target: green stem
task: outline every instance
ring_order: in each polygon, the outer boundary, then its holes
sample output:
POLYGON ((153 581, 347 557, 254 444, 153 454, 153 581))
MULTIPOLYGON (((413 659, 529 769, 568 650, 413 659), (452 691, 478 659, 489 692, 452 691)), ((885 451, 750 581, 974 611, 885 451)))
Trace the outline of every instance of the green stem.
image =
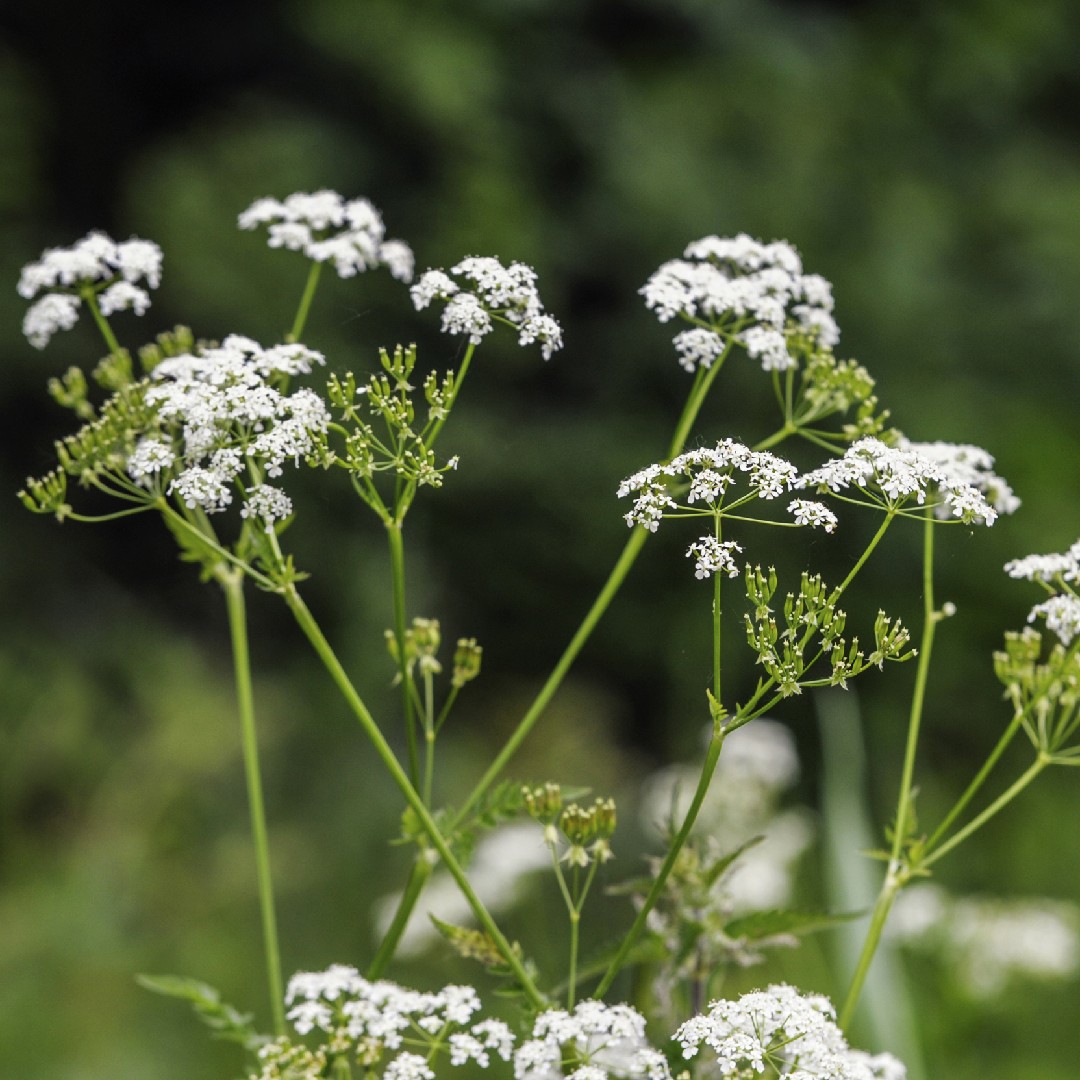
POLYGON ((416 902, 434 868, 428 856, 428 849, 420 850, 415 859, 407 882, 393 919, 373 959, 367 974, 368 979, 374 981, 381 977, 393 956, 407 925, 416 902))
POLYGON ((489 935, 533 1006, 539 1009, 545 1005, 545 1000, 519 958, 473 889, 464 871, 418 792, 411 782, 306 605, 293 585, 282 590, 282 594, 299 626, 310 642, 389 773, 461 891, 481 926, 489 935))
POLYGON ((410 777, 414 787, 419 783, 419 759, 416 729, 416 714, 411 689, 411 679, 406 652, 406 610, 404 552, 402 526, 399 519, 387 523, 387 535, 390 548, 395 626, 398 654, 399 676, 402 695, 402 709, 406 735, 410 777))
POLYGON ((906 881, 906 875, 890 865, 873 910, 866 938, 846 997, 838 1017, 838 1024, 842 1030, 847 1030, 881 938, 882 933, 893 903, 906 881))
POLYGON ((299 341, 305 327, 321 273, 323 264, 314 260, 311 265, 305 286, 292 327, 285 339, 289 342, 295 342, 299 341))
POLYGON ((449 827, 451 833, 461 824, 473 807, 494 782, 539 718, 560 686, 566 674, 619 589, 650 534, 642 526, 636 526, 616 564, 592 606, 535 699, 512 734, 468 796, 454 817, 449 827))
POLYGON ((902 865, 903 850, 911 808, 914 766, 925 699, 925 693, 936 625, 939 617, 934 606, 933 577, 933 511, 927 510, 924 520, 923 565, 923 628, 914 689, 909 714, 908 730, 894 826, 894 834, 888 869, 874 908, 869 928, 840 1015, 840 1026, 845 1029, 853 1014, 879 944, 884 926, 894 901, 908 879, 909 870, 902 865))
POLYGON ((285 1035, 284 993, 263 794, 259 766, 246 619, 243 575, 236 569, 219 573, 219 580, 225 593, 230 628, 249 808, 256 866, 265 959, 275 1035, 285 1035))
POLYGON ((976 794, 1019 729, 1025 714, 1023 710, 1017 710, 1012 719, 988 758, 964 792, 941 822, 927 841, 925 847, 926 853, 934 850, 939 842, 976 794))
POLYGON ((121 347, 110 326, 100 309, 95 292, 91 286, 86 286, 80 289, 81 298, 85 301, 98 328, 111 354, 121 351, 121 347))
POLYGON ((602 998, 610 986, 645 927, 648 917, 661 895, 667 880, 697 818, 713 777, 725 736, 725 731, 719 723, 714 720, 714 728, 699 781, 686 816, 665 857, 647 896, 628 932, 624 937, 616 954, 610 963, 594 994, 595 998, 602 998))
POLYGON ((449 398, 445 403, 445 411, 443 416, 437 420, 424 439, 425 448, 431 450, 459 395, 462 385, 467 374, 476 348, 475 344, 470 342, 467 348, 458 371, 454 379, 453 390, 449 398))
POLYGON ((935 609, 933 579, 933 550, 934 523, 932 512, 928 510, 924 522, 923 567, 923 627, 914 690, 910 707, 907 739, 894 828, 891 860, 894 865, 901 859, 911 805, 915 759, 925 700, 925 694, 936 627, 939 617, 935 609))
POLYGON ((1018 795, 1052 762, 1046 755, 1040 753, 1036 760, 1007 790, 963 828, 921 861, 921 866, 929 867, 962 842, 993 817, 1018 795))

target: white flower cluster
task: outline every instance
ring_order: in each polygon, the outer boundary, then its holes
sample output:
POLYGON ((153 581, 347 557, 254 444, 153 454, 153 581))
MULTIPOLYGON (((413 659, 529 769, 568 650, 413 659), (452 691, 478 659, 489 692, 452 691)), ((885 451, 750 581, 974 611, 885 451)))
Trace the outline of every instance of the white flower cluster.
POLYGON ((163 253, 155 243, 137 238, 117 243, 102 232, 92 232, 70 248, 48 248, 39 260, 23 267, 17 289, 20 296, 30 300, 44 290, 49 290, 29 308, 23 321, 23 331, 32 346, 42 350, 56 332, 72 328, 77 321, 83 291, 88 289, 94 294, 101 313, 106 316, 128 309, 141 316, 150 306, 149 292, 135 283, 144 282, 150 288, 159 287, 163 253))
MULTIPOLYGON (((798 469, 786 460, 766 451, 754 451, 743 444, 726 438, 711 448, 699 448, 682 454, 666 464, 653 464, 624 480, 617 489, 619 498, 635 494, 634 506, 623 516, 629 527, 639 525, 652 532, 657 531, 660 521, 671 514, 707 516, 721 512, 725 498, 737 472, 746 474, 750 494, 740 494, 728 508, 741 505, 753 498, 773 500, 796 485, 799 476, 798 469), (672 493, 679 481, 689 481, 684 503, 678 502, 672 493)), ((722 542, 714 535, 705 535, 692 542, 686 555, 695 559, 695 575, 701 580, 719 572, 735 577, 741 572, 733 557, 743 549, 734 542, 722 542)), ((836 515, 822 504, 798 498, 790 503, 788 509, 797 524, 823 528, 831 533, 837 525, 836 515)))
POLYGON ((1027 618, 1030 623, 1040 617, 1044 618, 1048 629, 1054 632, 1067 647, 1080 632, 1080 599, 1073 590, 1080 580, 1080 539, 1064 553, 1034 554, 1005 563, 1005 572, 1012 578, 1033 581, 1061 591, 1033 607, 1027 618))
POLYGON ((752 497, 774 499, 793 486, 798 478, 798 469, 785 459, 765 451, 754 451, 734 440, 724 439, 712 448, 700 448, 681 454, 666 464, 653 464, 624 480, 617 489, 619 498, 636 493, 635 505, 624 517, 629 526, 640 525, 654 533, 668 510, 685 510, 697 503, 707 503, 714 509, 718 508, 738 471, 747 475, 752 497), (688 479, 690 484, 686 499, 687 507, 680 506, 672 496, 665 480, 688 479))
POLYGON ((698 324, 695 329, 681 332, 674 340, 680 365, 689 371, 710 366, 726 347, 720 332, 734 320, 740 325, 738 338, 752 358, 759 360, 764 370, 787 370, 798 363, 788 348, 787 329, 813 335, 825 348, 836 346, 840 334, 832 314, 834 305, 830 283, 818 275, 804 274, 799 254, 784 241, 764 244, 742 233, 733 238, 706 237, 687 246, 683 258, 665 262, 640 290, 646 304, 663 323, 677 316, 698 324))
POLYGON ((707 1014, 695 1016, 680 1027, 675 1036, 688 1060, 707 1046, 716 1059, 709 1062, 709 1075, 740 1078, 762 1073, 797 1080, 905 1080, 906 1068, 889 1054, 872 1055, 850 1048, 835 1021, 835 1014, 827 997, 800 994, 795 988, 781 984, 743 995, 739 1000, 720 1000, 712 1003, 707 1014))
POLYGON ((435 1074, 429 1064, 430 1052, 439 1045, 447 1048, 451 1065, 460 1066, 472 1061, 482 1069, 490 1066, 492 1054, 509 1063, 513 1052, 514 1036, 505 1023, 491 1018, 472 1022, 481 1005, 476 991, 470 986, 449 985, 437 992, 418 992, 390 982, 365 980, 354 967, 334 965, 322 972, 298 973, 290 979, 286 995, 287 1017, 300 1037, 321 1032, 326 1043, 315 1050, 285 1038, 274 1040, 259 1051, 262 1068, 256 1080, 274 1080, 324 1077, 334 1058, 352 1055, 369 1069, 381 1064, 386 1080, 434 1080, 435 1074))
POLYGON ((896 509, 912 500, 923 505, 929 491, 936 491, 945 516, 957 517, 966 523, 993 525, 1000 510, 988 500, 978 484, 969 482, 967 468, 958 471, 953 464, 942 463, 912 447, 892 447, 871 436, 855 441, 843 455, 800 477, 794 486, 838 492, 854 486, 864 490, 872 486, 878 490, 885 505, 896 509))
POLYGON ((367 199, 359 198, 347 201, 338 193, 328 190, 312 193, 294 193, 281 201, 271 198, 258 199, 237 217, 240 229, 250 230, 262 225, 268 225, 269 246, 301 251, 315 262, 332 262, 339 277, 346 278, 379 266, 386 266, 394 278, 410 282, 414 267, 414 258, 410 247, 401 240, 385 240, 385 225, 379 212, 367 199))
POLYGON ((1045 619, 1047 628, 1056 634, 1065 646, 1070 645, 1080 632, 1080 598, 1070 593, 1065 593, 1054 596, 1043 602, 1034 606, 1028 616, 1028 622, 1033 622, 1040 617, 1045 619))
MULTIPOLYGON (((900 449, 913 451, 942 468, 954 484, 965 484, 980 491, 999 514, 1013 514, 1021 504, 1011 487, 1004 479, 993 472, 994 458, 983 448, 969 444, 957 444, 940 441, 928 442, 913 442, 902 438, 899 443, 900 449)), ((942 506, 938 511, 947 515, 947 510, 942 506)))
POLYGON ((908 887, 897 899, 888 931, 894 938, 943 959, 969 996, 983 999, 995 997, 1017 980, 1056 981, 1074 977, 1080 968, 1080 912, 1075 905, 1044 899, 1014 899, 979 897, 952 898, 941 887, 929 882, 908 887))
POLYGON ((224 511, 232 502, 237 487, 245 493, 240 515, 260 520, 268 532, 292 513, 292 503, 282 490, 259 481, 245 489, 240 479, 248 458, 268 477, 280 477, 287 459, 295 463, 312 452, 316 438, 326 431, 330 416, 320 396, 305 388, 286 395, 272 384, 283 377, 309 373, 324 357, 300 344, 287 344, 265 349, 250 339, 234 334, 217 347, 164 360, 155 367, 144 399, 154 409, 160 431, 142 437, 127 461, 127 473, 136 483, 149 489, 160 482, 178 462, 182 467, 169 481, 166 493, 175 494, 190 508, 198 507, 208 513, 224 511))
POLYGON ((425 271, 410 290, 417 311, 426 308, 436 299, 445 301, 441 325, 443 332, 467 336, 472 344, 478 344, 493 328, 493 316, 511 324, 518 330, 521 346, 539 342, 545 361, 563 346, 561 325, 544 311, 536 286, 536 271, 517 261, 505 268, 496 257, 469 257, 454 266, 449 273, 436 269, 425 271), (459 284, 451 275, 464 279, 466 285, 459 284))
POLYGON ((699 579, 709 578, 718 573, 725 573, 730 578, 737 577, 741 571, 734 558, 734 553, 742 553, 742 547, 734 541, 721 542, 714 536, 706 535, 691 543, 687 551, 687 557, 695 557, 695 576, 699 579))
POLYGON ((1008 562, 1003 569, 1011 578, 1040 582, 1045 584, 1074 583, 1080 582, 1080 540, 1077 540, 1065 553, 1035 554, 1008 562))
POLYGON ((669 1067, 663 1054, 650 1046, 646 1038, 644 1017, 630 1006, 623 1004, 608 1005, 596 1000, 587 1000, 579 1003, 571 1013, 561 1010, 550 1010, 540 1014, 535 1021, 531 1039, 523 1042, 514 1055, 514 1080, 560 1080, 565 1075, 571 1080, 606 1080, 610 1077, 651 1080, 672 1080, 669 1067), (564 1071, 564 1065, 568 1060, 573 1067, 569 1072, 564 1071))

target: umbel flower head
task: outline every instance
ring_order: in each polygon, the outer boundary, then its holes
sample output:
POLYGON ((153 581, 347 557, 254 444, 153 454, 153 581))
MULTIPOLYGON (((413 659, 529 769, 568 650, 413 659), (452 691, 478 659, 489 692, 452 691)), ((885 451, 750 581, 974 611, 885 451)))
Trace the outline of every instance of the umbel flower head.
POLYGON ((367 199, 359 198, 347 201, 335 191, 323 190, 313 193, 294 193, 282 201, 272 198, 260 198, 239 215, 238 224, 241 229, 250 230, 262 225, 268 225, 269 247, 300 251, 316 262, 332 262, 339 276, 346 278, 379 266, 386 266, 394 277, 403 281, 411 281, 414 265, 413 252, 403 240, 385 240, 385 225, 379 212, 367 199))
POLYGON ((438 1052, 447 1052, 452 1067, 471 1063, 487 1069, 493 1056, 509 1062, 515 1038, 505 1023, 494 1019, 473 1020, 482 1003, 471 986, 449 985, 436 992, 418 992, 387 981, 366 981, 353 966, 334 965, 322 972, 300 972, 291 978, 286 995, 287 1017, 299 1037, 309 1037, 307 1042, 280 1036, 259 1050, 260 1071, 256 1080, 294 1080, 330 1076, 335 1061, 359 1061, 370 1075, 380 1075, 389 1080, 435 1080, 429 1063, 438 1052))
POLYGON ((23 332, 35 348, 43 349, 56 332, 73 328, 84 300, 95 303, 104 316, 129 309, 141 316, 150 306, 149 293, 137 283, 141 282, 150 288, 157 288, 161 280, 162 252, 155 243, 137 238, 118 243, 102 232, 92 232, 71 247, 47 249, 39 260, 23 267, 17 289, 19 295, 29 300, 44 292, 27 311, 23 324, 23 332))
MULTIPOLYGON (((1006 484, 986 469, 976 469, 967 461, 961 462, 958 454, 947 455, 937 450, 925 453, 921 444, 889 445, 873 436, 855 441, 842 456, 833 459, 799 478, 794 487, 837 493, 855 488, 874 504, 896 511, 913 503, 924 505, 930 497, 937 516, 958 519, 966 523, 992 525, 1000 512, 1010 512, 1019 504, 1006 484), (992 493, 995 502, 988 498, 986 493, 992 493)), ((948 444, 931 444, 938 448, 948 444)))
MULTIPOLYGON (((639 525, 652 532, 656 532, 662 519, 669 516, 696 516, 716 518, 755 499, 774 500, 792 488, 798 479, 798 469, 790 462, 768 451, 754 451, 736 440, 724 439, 711 448, 699 448, 683 453, 666 464, 653 464, 624 480, 618 488, 618 497, 635 496, 634 506, 623 516, 629 527, 639 525), (731 492, 738 473, 743 474, 748 491, 731 492)), ((735 577, 742 571, 733 558, 743 549, 733 541, 720 541, 715 535, 704 535, 690 545, 686 556, 695 558, 695 573, 698 578, 708 578, 719 572, 735 577)), ((838 524, 835 515, 822 504, 798 498, 787 506, 796 524, 822 528, 831 533, 838 524)))
POLYGON ((436 300, 445 301, 441 327, 443 332, 467 336, 471 344, 476 345, 494 329, 494 323, 500 321, 517 329, 521 346, 539 342, 545 360, 562 347, 562 331, 558 321, 545 313, 536 285, 536 271, 517 261, 505 268, 498 259, 490 257, 469 257, 456 264, 449 273, 436 269, 424 272, 410 290, 415 307, 420 311, 436 300))
POLYGON ((324 362, 321 355, 296 343, 266 349, 248 338, 233 334, 219 345, 199 348, 163 359, 158 353, 147 378, 123 380, 92 421, 57 445, 61 471, 28 484, 22 500, 31 509, 63 515, 71 510, 64 503, 63 473, 130 503, 148 505, 168 495, 188 509, 214 515, 238 502, 241 517, 253 519, 269 533, 292 513, 292 503, 281 489, 265 481, 281 476, 285 463, 314 455, 331 418, 321 398, 308 388, 285 393, 286 380, 324 362))
POLYGON ((832 1004, 822 995, 803 995, 791 986, 780 984, 743 995, 739 1000, 719 1000, 711 1003, 708 1013, 692 1017, 674 1034, 686 1059, 694 1058, 706 1047, 709 1052, 708 1074, 712 1076, 742 1078, 763 1074, 798 1080, 905 1080, 906 1068, 889 1054, 872 1055, 850 1048, 836 1023, 832 1004))
POLYGON ((709 236, 688 245, 682 258, 665 262, 639 291, 662 323, 679 317, 695 326, 674 337, 680 365, 689 371, 709 367, 725 350, 731 333, 767 371, 781 371, 798 365, 791 346, 793 335, 809 338, 828 350, 839 342, 839 331, 832 314, 834 305, 830 283, 819 275, 804 274, 801 259, 795 249, 785 242, 762 243, 742 233, 732 238, 709 236))

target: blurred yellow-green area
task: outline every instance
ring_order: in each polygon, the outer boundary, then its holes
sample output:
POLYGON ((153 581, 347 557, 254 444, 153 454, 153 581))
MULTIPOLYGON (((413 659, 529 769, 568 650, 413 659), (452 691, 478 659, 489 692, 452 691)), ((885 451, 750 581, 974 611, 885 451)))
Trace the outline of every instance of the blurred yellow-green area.
MULTIPOLYGON (((27 515, 13 497, 26 476, 52 467, 52 443, 72 422, 45 394, 45 380, 102 352, 89 321, 35 353, 19 333, 25 305, 14 290, 20 265, 95 228, 157 240, 167 261, 150 313, 114 322, 131 347, 182 321, 208 339, 238 331, 270 344, 289 327, 307 270, 302 258, 235 229, 236 214, 258 197, 327 188, 371 199, 425 268, 489 253, 536 266, 547 308, 564 322, 566 348, 547 363, 506 335, 483 348, 443 444, 462 467, 409 515, 409 614, 440 617, 446 640, 475 635, 485 647, 484 676, 464 693, 440 752, 440 799, 459 800, 516 722, 595 594, 626 537, 617 482, 662 455, 688 385, 669 340, 635 293, 655 267, 708 233, 788 239, 835 288, 842 354, 868 365, 894 421, 912 439, 976 443, 990 449, 1024 506, 990 530, 946 529, 940 542, 940 597, 959 609, 940 631, 919 771, 919 817, 933 822, 989 752, 1008 718, 989 656, 1041 596, 1000 571, 1007 558, 1066 549, 1080 534, 1080 7, 1066 0, 800 4, 765 0, 243 0, 159 5, 119 0, 90 5, 5 4, 0 11, 0 311, 3 518, 0 651, 0 1074, 22 1080, 235 1077, 243 1068, 236 1048, 212 1042, 184 1006, 139 989, 136 972, 194 975, 268 1022, 225 608, 150 517, 91 527, 27 515)), ((256 692, 286 972, 371 960, 375 902, 402 885, 409 850, 387 843, 398 831, 402 802, 282 607, 252 597, 256 692)), ((609 879, 640 874, 632 800, 651 770, 698 753, 709 671, 709 589, 691 575, 682 533, 653 540, 511 772, 524 780, 556 779, 617 797, 627 830, 609 879)), ((911 966, 907 980, 927 1077, 1073 1080, 1080 1051, 1078 983, 1021 985, 989 1005, 967 1002, 936 968, 911 966)), ((381 634, 392 618, 382 526, 341 485, 306 477, 289 543, 309 574, 304 594, 375 710, 391 726, 399 704, 381 634)), ((937 880, 954 892, 1080 899, 1076 775, 1056 770, 940 868, 937 880)), ((424 366, 451 363, 455 346, 385 273, 340 281, 326 274, 306 339, 338 369, 370 370, 379 345, 418 341, 424 366)), ((867 759, 863 784, 879 844, 895 798, 914 666, 893 666, 858 689, 867 759)), ((695 439, 758 438, 772 430, 774 404, 762 372, 740 360, 707 407, 695 439)), ((880 606, 919 625, 919 529, 895 529, 865 576, 865 616, 880 606)), ((785 979, 841 997, 849 970, 828 933, 744 976, 744 987, 785 979)), ((795 732, 803 767, 798 800, 822 812, 821 743, 813 702, 798 698, 777 717, 795 732)), ((508 916, 508 925, 553 976, 565 936, 552 903, 508 916)), ((866 522, 832 538, 803 539, 791 558, 837 581, 861 549, 866 522)), ((436 953, 388 973, 421 986, 482 977, 436 953)), ((627 901, 598 899, 593 929, 611 935, 630 920, 627 901)), ((819 850, 807 857, 803 902, 823 904, 819 850)), ((754 677, 734 634, 731 693, 754 677)), ((995 793, 1028 764, 1020 746, 1007 757, 995 793)))

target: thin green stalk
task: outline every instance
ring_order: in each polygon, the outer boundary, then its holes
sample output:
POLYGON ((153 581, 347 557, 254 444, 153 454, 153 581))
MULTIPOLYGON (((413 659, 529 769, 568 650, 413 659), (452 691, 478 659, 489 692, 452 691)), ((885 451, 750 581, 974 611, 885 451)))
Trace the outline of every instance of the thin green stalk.
POLYGON ((936 625, 939 618, 934 605, 933 576, 933 512, 928 509, 924 521, 923 566, 923 627, 914 689, 909 714, 908 730, 894 826, 894 834, 888 869, 877 900, 854 974, 839 1015, 841 1028, 846 1028, 852 1017, 894 900, 908 879, 908 874, 901 861, 911 807, 914 767, 936 625))
POLYGON ((846 997, 838 1017, 838 1023, 841 1029, 846 1031, 849 1026, 860 994, 868 974, 887 919, 894 901, 904 883, 904 877, 890 865, 881 890, 875 903, 865 941, 846 997))
MULTIPOLYGON (((721 701, 722 632, 722 586, 724 574, 715 571, 712 576, 714 585, 712 610, 713 622, 713 696, 717 702, 721 701)), ((721 521, 718 513, 715 522, 715 535, 718 543, 721 539, 721 521)))
POLYGON ((416 727, 416 715, 411 690, 411 680, 406 652, 406 624, 405 575, 403 536, 401 520, 387 522, 386 527, 391 559, 394 616, 398 655, 399 676, 402 695, 402 709, 407 745, 410 777, 414 786, 418 786, 420 771, 416 727))
POLYGON ((514 731, 456 813, 448 829, 451 833, 461 824, 473 807, 494 782, 546 708, 587 640, 621 586, 650 534, 642 526, 636 526, 605 584, 535 699, 514 731))
POLYGON ((1017 710, 1012 719, 988 758, 964 792, 928 839, 925 846, 926 853, 934 850, 939 842, 976 794, 1019 729, 1025 715, 1022 710, 1017 710))
POLYGON ((929 867, 962 842, 993 817, 1018 795, 1052 762, 1046 755, 1040 753, 1035 762, 1001 795, 963 828, 921 861, 922 867, 929 867))
POLYGON ((255 858, 267 978, 275 1035, 285 1035, 284 993, 264 803, 259 765, 247 630, 243 575, 235 569, 220 574, 219 579, 226 597, 232 647, 249 808, 255 858))
POLYGON ((80 289, 81 298, 85 301, 98 328, 111 354, 121 351, 121 347, 107 320, 102 313, 92 286, 87 285, 80 289))
POLYGON ((427 807, 411 782, 306 605, 292 585, 282 590, 282 595, 301 629, 310 642, 389 773, 461 891, 481 926, 489 935, 530 1001, 537 1009, 545 1006, 545 1000, 519 958, 473 889, 465 873, 427 807))
POLYGON ((286 341, 295 342, 299 341, 305 327, 321 273, 323 263, 314 260, 311 265, 305 286, 292 327, 287 336, 286 341))
POLYGON ((455 378, 453 390, 449 399, 445 404, 445 411, 443 416, 437 420, 424 439, 425 448, 430 450, 434 444, 454 405, 460 393, 461 387, 468 372, 476 346, 471 341, 467 348, 455 378))
POLYGON ((933 572, 934 548, 934 523, 931 510, 927 510, 924 523, 923 564, 923 626, 913 694, 910 708, 907 739, 894 827, 891 861, 895 866, 901 858, 911 806, 915 759, 925 700, 925 695, 936 628, 939 616, 935 608, 933 572))
POLYGON ((415 904, 427 881, 431 874, 433 867, 428 855, 428 849, 422 849, 414 860, 410 874, 393 919, 383 938, 367 973, 367 977, 373 981, 381 977, 393 956, 404 932, 415 904))
POLYGON ((725 731, 719 723, 714 721, 714 729, 697 787, 685 818, 666 854, 647 896, 594 993, 595 998, 602 998, 614 980, 645 927, 649 915, 662 893, 668 878, 696 820, 712 780, 725 737, 725 731))

